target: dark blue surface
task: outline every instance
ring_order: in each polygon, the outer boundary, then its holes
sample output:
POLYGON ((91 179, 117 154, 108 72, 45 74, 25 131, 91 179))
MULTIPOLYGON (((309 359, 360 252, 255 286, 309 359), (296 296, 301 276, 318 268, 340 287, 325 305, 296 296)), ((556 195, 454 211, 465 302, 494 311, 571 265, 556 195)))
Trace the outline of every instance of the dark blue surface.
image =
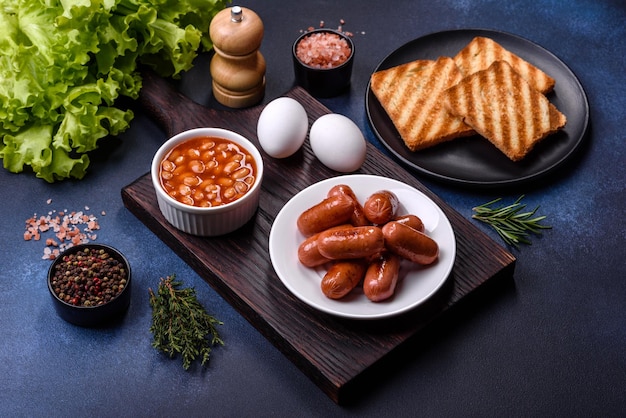
MULTIPOLYGON (((120 189, 148 171, 152 155, 166 136, 141 113, 122 137, 102 144, 84 180, 49 184, 28 174, 15 175, 0 169, 2 190, 0 309, 0 416, 391 416, 620 416, 626 409, 626 303, 625 150, 624 140, 626 7, 622 1, 429 1, 367 2, 353 0, 304 2, 251 1, 239 3, 256 11, 266 25, 262 51, 267 61, 266 103, 292 87, 291 42, 305 29, 322 21, 334 28, 345 18, 345 29, 353 32, 357 53, 350 93, 321 101, 333 111, 348 116, 361 127, 367 139, 378 145, 368 125, 364 104, 365 91, 371 71, 390 52, 414 38, 436 31, 460 28, 483 28, 507 31, 537 42, 565 62, 579 78, 590 100, 591 126, 587 144, 575 160, 546 180, 520 189, 484 190, 465 189, 417 177, 465 217, 471 217, 471 208, 499 196, 512 201, 522 192, 529 207, 538 206, 554 229, 514 253, 518 259, 513 283, 466 302, 440 320, 390 363, 387 372, 362 391, 363 395, 344 407, 336 405, 122 205, 120 189), (23 242, 24 221, 35 213, 44 214, 52 210, 83 210, 98 215, 101 225, 96 242, 113 245, 125 254, 133 268, 133 301, 123 322, 104 329, 89 330, 68 324, 56 315, 45 282, 49 261, 42 260, 44 242, 23 242), (157 286, 159 278, 172 273, 197 290, 200 301, 225 324, 219 328, 226 345, 214 349, 209 368, 183 371, 180 359, 169 360, 151 347, 148 288, 157 286)), ((202 104, 212 103, 206 77, 207 63, 201 59, 180 84, 181 90, 202 104)), ((495 239, 493 232, 478 224, 495 239)))

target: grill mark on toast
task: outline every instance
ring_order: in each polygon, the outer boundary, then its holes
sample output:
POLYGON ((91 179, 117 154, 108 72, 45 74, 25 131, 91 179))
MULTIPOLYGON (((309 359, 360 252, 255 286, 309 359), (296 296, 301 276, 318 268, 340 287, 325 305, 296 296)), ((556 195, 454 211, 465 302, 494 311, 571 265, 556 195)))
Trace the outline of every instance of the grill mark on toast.
MULTIPOLYGON (((417 124, 423 127, 419 133, 427 137, 434 137, 440 135, 445 135, 444 131, 446 122, 452 118, 444 112, 438 111, 436 112, 432 110, 437 102, 440 107, 440 94, 435 95, 431 95, 421 113, 422 119, 417 124), (427 109, 431 109, 430 113, 427 109), (428 121, 430 117, 430 124, 428 121)), ((434 70, 440 66, 438 65, 433 66, 428 76, 430 84, 434 82, 433 91, 441 92, 451 84, 450 81, 452 66, 456 67, 452 60, 445 60, 443 63, 444 68, 437 75, 434 70)), ((450 122, 452 127, 461 125, 462 121, 454 119, 450 122)))
POLYGON ((514 70, 524 78, 534 88, 543 93, 547 93, 553 89, 555 83, 554 79, 537 67, 510 51, 506 49, 492 39, 483 37, 475 37, 461 50, 454 57, 455 62, 463 74, 467 76, 479 71, 486 69, 494 62, 499 60, 506 61, 512 66, 514 70))
MULTIPOLYGON (((492 108, 490 113, 491 119, 491 125, 485 129, 494 133, 492 134, 497 137, 503 137, 505 130, 511 126, 508 124, 504 124, 502 120, 502 115, 492 107, 497 107, 499 103, 493 103, 492 98, 487 96, 487 102, 492 108)), ((489 91, 493 91, 493 89, 505 89, 506 91, 510 91, 509 87, 507 84, 507 77, 504 77, 497 73, 493 72, 487 72, 485 74, 488 80, 487 84, 489 91)), ((510 94, 505 94, 507 100, 511 100, 510 94)))
POLYGON ((484 130, 488 124, 484 117, 488 112, 485 111, 485 103, 482 99, 483 95, 482 89, 483 87, 481 79, 479 77, 475 77, 469 84, 467 89, 462 89, 464 98, 470 98, 475 97, 480 99, 473 101, 470 106, 469 100, 466 105, 469 112, 471 106, 476 111, 469 114, 472 122, 470 125, 474 124, 484 130))
MULTIPOLYGON (((427 117, 430 110, 432 108, 434 95, 424 95, 424 101, 421 107, 415 109, 414 120, 412 125, 414 130, 410 131, 412 135, 419 136, 423 134, 424 132, 427 117)), ((433 71, 436 65, 432 65, 426 68, 425 68, 419 78, 414 78, 414 82, 421 85, 420 91, 422 92, 430 90, 434 90, 433 81, 433 71)))
POLYGON ((471 135, 475 132, 459 118, 450 114, 441 102, 441 95, 444 90, 461 79, 461 75, 456 65, 450 57, 442 57, 437 60, 418 60, 374 73, 371 78, 370 88, 387 113, 408 148, 414 151, 421 149, 461 136, 471 135))
MULTIPOLYGON (((537 112, 533 112, 533 107, 529 105, 520 107, 516 107, 523 113, 522 118, 523 123, 519 125, 523 126, 524 132, 523 130, 524 137, 530 136, 535 129, 542 129, 536 125, 535 117, 537 112)), ((528 88, 523 89, 522 93, 521 102, 527 104, 531 102, 531 98, 532 92, 529 85, 528 88)), ((543 110, 539 110, 539 113, 543 112, 543 110)))
POLYGON ((445 103, 452 113, 463 118, 465 122, 490 141, 514 162, 522 159, 540 140, 562 128, 566 122, 565 116, 540 93, 534 89, 505 61, 496 61, 488 69, 479 71, 465 78, 456 85, 446 90, 444 94, 445 103))
POLYGON ((524 104, 527 103, 524 99, 525 96, 522 90, 519 94, 515 94, 511 73, 512 69, 508 66, 503 66, 503 72, 493 72, 494 76, 498 78, 498 82, 507 94, 503 94, 504 100, 501 111, 505 113, 507 120, 506 126, 501 130, 495 134, 495 138, 501 138, 504 148, 519 149, 522 140, 525 136, 525 129, 520 130, 518 124, 518 111, 524 108, 524 104), (507 132, 504 132, 505 128, 507 132))

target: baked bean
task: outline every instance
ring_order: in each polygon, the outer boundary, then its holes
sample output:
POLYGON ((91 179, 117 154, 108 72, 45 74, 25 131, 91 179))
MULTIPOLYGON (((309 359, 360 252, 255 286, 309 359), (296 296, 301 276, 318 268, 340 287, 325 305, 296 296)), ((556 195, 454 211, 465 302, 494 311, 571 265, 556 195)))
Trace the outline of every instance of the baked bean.
POLYGON ((228 177, 219 177, 216 182, 217 182, 218 185, 223 186, 232 186, 234 182, 234 181, 232 178, 228 177))
POLYGON ((242 167, 233 172, 231 177, 236 180, 241 179, 248 176, 250 173, 250 169, 247 167, 242 167))
POLYGON ((175 164, 168 160, 164 160, 161 164, 161 167, 162 171, 169 172, 173 171, 175 168, 175 164))
POLYGON ((233 171, 237 170, 240 166, 240 165, 239 161, 229 161, 224 167, 224 173, 229 174, 233 173, 233 171))
POLYGON ((201 154, 199 149, 191 148, 187 150, 186 155, 191 158, 194 159, 195 159, 199 158, 201 154))
POLYGON ((234 187, 238 193, 243 194, 248 191, 249 188, 247 184, 239 181, 235 183, 234 187))
POLYGON ((191 187, 196 186, 198 186, 202 181, 199 177, 190 175, 185 177, 184 176, 183 183, 186 185, 191 187))
POLYGON ((199 149, 203 151, 206 151, 211 149, 215 147, 215 142, 210 140, 207 140, 200 145, 199 149))
POLYGON ((199 160, 193 160, 189 165, 190 169, 195 173, 196 173, 200 174, 204 172, 205 168, 205 166, 203 162, 199 160))
POLYGON ((233 199, 237 194, 237 193, 234 187, 230 187, 226 189, 223 194, 226 199, 233 199))
POLYGON ((188 186, 184 184, 180 184, 178 188, 178 193, 183 196, 187 196, 191 194, 192 192, 191 187, 188 186))
POLYGON ((202 191, 198 190, 196 190, 193 196, 194 200, 196 201, 200 201, 204 199, 205 197, 204 193, 202 191))
POLYGON ((160 179, 162 187, 170 196, 179 201, 192 206, 205 207, 216 206, 229 203, 240 198, 249 191, 255 181, 257 167, 250 153, 242 147, 226 139, 214 137, 197 137, 181 143, 174 147, 164 158, 160 166, 160 179))

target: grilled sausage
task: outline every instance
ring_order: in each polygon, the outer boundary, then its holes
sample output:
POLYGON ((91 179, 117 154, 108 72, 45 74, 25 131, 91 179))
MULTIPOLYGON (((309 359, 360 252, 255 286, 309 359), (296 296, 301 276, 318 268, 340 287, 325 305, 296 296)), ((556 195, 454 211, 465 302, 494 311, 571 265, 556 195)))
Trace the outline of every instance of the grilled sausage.
POLYGON ((319 232, 323 231, 334 226, 349 222, 354 210, 354 204, 351 199, 344 196, 334 196, 326 198, 322 201, 306 210, 297 218, 297 226, 300 232, 307 237, 319 232))
POLYGON ((405 224, 405 225, 409 226, 417 231, 424 232, 424 225, 422 221, 418 216, 411 214, 399 216, 395 218, 394 217, 394 221, 405 224))
POLYGON ((364 293, 368 299, 374 302, 379 302, 390 298, 394 293, 398 280, 401 260, 400 256, 388 251, 386 251, 369 264, 364 278, 363 285, 363 289, 364 293))
POLYGON ((317 244, 320 254, 325 257, 331 259, 351 259, 368 257, 380 252, 384 249, 384 238, 381 228, 374 226, 361 226, 341 229, 329 230, 320 233, 317 244))
POLYGON ((386 248, 404 258, 416 263, 424 265, 432 264, 438 258, 439 250, 438 244, 431 238, 425 234, 399 222, 392 221, 386 224, 382 229, 385 241, 386 248))
POLYGON ((334 299, 338 299, 343 297, 352 291, 358 284, 362 280, 367 268, 367 264, 361 259, 356 260, 341 260, 334 263, 329 269, 321 281, 321 288, 323 293, 329 298, 334 299))
POLYGON ((392 192, 385 190, 381 190, 368 197, 363 207, 366 218, 373 224, 382 225, 392 220, 396 213, 399 203, 397 196, 392 192))
POLYGON ((348 185, 342 184, 334 186, 329 190, 328 195, 329 197, 333 196, 342 195, 352 200, 354 204, 354 210, 351 219, 350 223, 355 226, 365 226, 370 224, 370 223, 365 216, 363 207, 358 200, 353 190, 348 185))
MULTIPOLYGON (((305 239, 298 248, 298 259, 305 267, 315 267, 326 263, 331 260, 320 254, 317 244, 320 233, 317 233, 305 239)), ((328 229, 329 230, 347 228, 353 227, 351 224, 344 224, 328 229)))

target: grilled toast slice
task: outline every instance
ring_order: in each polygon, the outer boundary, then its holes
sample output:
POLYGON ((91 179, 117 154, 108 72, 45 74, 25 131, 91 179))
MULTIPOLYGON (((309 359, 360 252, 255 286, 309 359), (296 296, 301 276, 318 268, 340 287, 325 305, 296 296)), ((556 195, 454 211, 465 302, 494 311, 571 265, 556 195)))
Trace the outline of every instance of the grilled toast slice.
POLYGON ((466 123, 491 142, 513 161, 520 161, 531 151, 536 144, 547 136, 560 130, 566 123, 566 117, 542 94, 533 88, 505 61, 495 61, 488 69, 479 71, 465 78, 460 82, 446 90, 443 96, 446 107, 454 114, 462 118, 466 123))
POLYGON ((441 57, 436 60, 417 60, 373 73, 371 77, 370 84, 372 91, 392 121, 407 147, 412 151, 420 150, 459 137, 475 134, 474 130, 468 126, 458 117, 452 116, 443 105, 440 96, 445 89, 452 86, 461 80, 462 76, 453 60, 449 57, 441 57))
POLYGON ((453 57, 455 62, 464 76, 470 75, 478 71, 486 69, 495 61, 506 61, 535 89, 545 94, 549 92, 553 89, 555 83, 554 79, 544 72, 515 54, 509 51, 492 39, 484 37, 475 37, 462 49, 453 57))

